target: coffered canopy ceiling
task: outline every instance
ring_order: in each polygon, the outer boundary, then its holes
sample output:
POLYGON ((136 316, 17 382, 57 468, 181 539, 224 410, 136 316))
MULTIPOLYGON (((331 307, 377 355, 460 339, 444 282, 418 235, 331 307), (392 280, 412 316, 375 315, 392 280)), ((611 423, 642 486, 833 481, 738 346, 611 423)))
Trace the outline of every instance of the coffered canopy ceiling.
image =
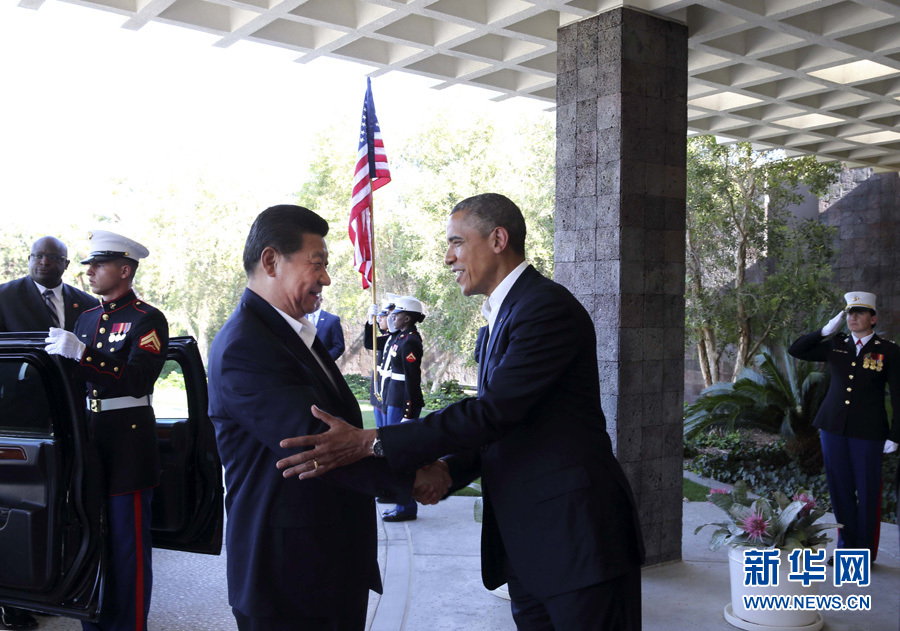
MULTIPOLYGON (((137 30, 152 20, 216 34, 216 46, 227 47, 242 40, 294 50, 301 64, 326 56, 371 66, 373 77, 395 69, 436 79, 438 90, 458 83, 496 91, 496 100, 520 97, 543 100, 552 108, 555 99, 556 32, 562 26, 623 5, 687 24, 689 31, 689 132, 709 133, 726 138, 752 141, 761 147, 784 147, 790 155, 807 154, 881 170, 900 171, 900 0, 444 0, 67 0, 72 3, 122 14, 124 28, 137 30)), ((38 9, 45 0, 20 0, 21 7, 38 9)))

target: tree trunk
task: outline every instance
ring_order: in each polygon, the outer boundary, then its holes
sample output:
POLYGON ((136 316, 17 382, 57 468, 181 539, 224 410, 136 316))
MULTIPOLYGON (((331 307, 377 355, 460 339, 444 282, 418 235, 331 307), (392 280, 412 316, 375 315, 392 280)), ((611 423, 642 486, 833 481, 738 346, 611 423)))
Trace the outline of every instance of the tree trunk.
POLYGON ((430 391, 433 394, 439 391, 444 377, 452 359, 452 354, 446 353, 445 359, 441 362, 440 367, 433 381, 430 391))

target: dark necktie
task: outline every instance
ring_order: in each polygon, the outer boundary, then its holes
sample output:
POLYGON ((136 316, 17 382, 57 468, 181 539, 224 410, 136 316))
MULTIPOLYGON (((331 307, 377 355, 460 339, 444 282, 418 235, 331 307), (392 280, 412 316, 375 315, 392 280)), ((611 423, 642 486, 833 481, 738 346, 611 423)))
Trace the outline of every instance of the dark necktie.
POLYGON ((479 371, 477 389, 477 395, 482 396, 486 384, 488 356, 488 344, 491 336, 490 327, 485 329, 485 333, 483 338, 479 356, 479 371))
POLYGON ((53 290, 47 289, 42 294, 45 304, 49 312, 52 327, 60 327, 60 323, 57 310, 53 300, 53 290))

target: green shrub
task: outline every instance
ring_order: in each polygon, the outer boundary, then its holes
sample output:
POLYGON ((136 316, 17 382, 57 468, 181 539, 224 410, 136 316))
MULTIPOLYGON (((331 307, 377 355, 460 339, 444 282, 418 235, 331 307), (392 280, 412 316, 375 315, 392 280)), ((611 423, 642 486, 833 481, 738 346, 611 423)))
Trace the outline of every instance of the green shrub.
POLYGON ((372 377, 355 374, 346 374, 344 377, 352 392, 358 400, 367 401, 369 400, 369 393, 371 378, 372 377))
POLYGON ((431 381, 423 385, 424 407, 429 410, 438 410, 467 397, 456 379, 451 379, 442 382, 439 391, 435 393, 430 393, 431 381))
MULTIPOLYGON (((799 463, 786 451, 784 441, 780 441, 760 447, 738 443, 726 453, 698 453, 687 465, 687 470, 723 483, 733 484, 743 478, 758 495, 770 496, 778 490, 789 495, 798 489, 805 488, 815 496, 830 511, 831 507, 824 471, 820 469, 815 473, 804 473, 799 463)), ((893 481, 897 466, 897 457, 889 456, 883 459, 883 476, 882 521, 896 522, 897 499, 893 481)))

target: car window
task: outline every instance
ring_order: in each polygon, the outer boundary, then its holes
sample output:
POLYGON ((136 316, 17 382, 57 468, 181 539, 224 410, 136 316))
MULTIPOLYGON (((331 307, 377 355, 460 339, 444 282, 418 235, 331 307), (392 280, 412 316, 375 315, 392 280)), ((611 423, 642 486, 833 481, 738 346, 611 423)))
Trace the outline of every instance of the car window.
POLYGON ((34 365, 20 358, 0 358, 0 434, 23 434, 52 437, 52 420, 49 391, 39 369, 34 365))
POLYGON ((170 359, 166 362, 154 387, 153 404, 155 415, 158 420, 174 420, 187 419, 189 414, 188 401, 182 367, 176 360, 170 359))

